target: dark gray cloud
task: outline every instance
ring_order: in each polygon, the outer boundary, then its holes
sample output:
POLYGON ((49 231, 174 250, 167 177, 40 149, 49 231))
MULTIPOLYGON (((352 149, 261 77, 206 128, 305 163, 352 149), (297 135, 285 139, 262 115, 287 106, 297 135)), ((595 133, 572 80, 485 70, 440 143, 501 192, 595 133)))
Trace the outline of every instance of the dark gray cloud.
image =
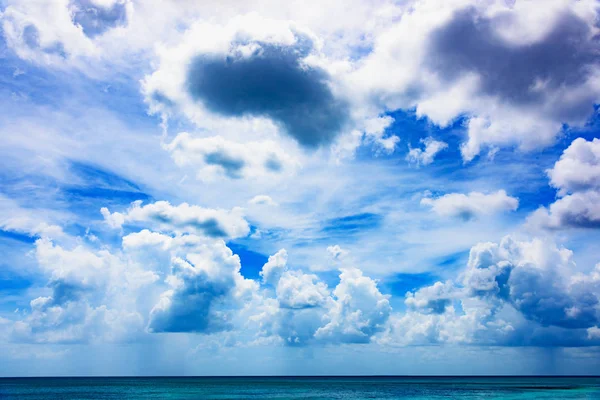
POLYGON ((555 281, 557 278, 535 267, 521 267, 513 269, 509 280, 510 290, 510 299, 515 307, 528 319, 533 320, 544 326, 555 326, 572 329, 593 327, 598 323, 598 300, 594 292, 587 289, 566 291, 560 289, 555 281))
MULTIPOLYGON (((587 23, 575 15, 566 13, 561 16, 546 36, 534 43, 523 45, 515 45, 507 42, 496 33, 495 26, 502 23, 502 19, 512 18, 509 13, 499 17, 491 18, 479 15, 475 9, 467 8, 456 13, 451 21, 432 35, 432 41, 427 63, 443 77, 451 81, 468 72, 479 74, 482 90, 489 95, 498 96, 507 101, 519 104, 534 104, 542 101, 549 91, 565 87, 573 87, 584 84, 589 77, 592 67, 598 64, 600 52, 600 43, 598 37, 592 37, 590 28, 587 23)), ((584 98, 555 111, 564 119, 588 117, 592 110, 593 98, 584 98)))
POLYGON ((114 27, 127 24, 127 12, 125 3, 117 2, 108 8, 99 6, 95 4, 90 0, 77 0, 71 2, 73 12, 72 17, 75 24, 80 25, 87 36, 92 37, 99 35, 114 27))
POLYGON ((307 54, 310 48, 306 41, 300 41, 300 45, 290 47, 260 43, 260 49, 249 56, 234 55, 222 56, 198 56, 191 64, 187 78, 187 87, 193 98, 200 101, 211 111, 227 116, 262 116, 270 118, 281 125, 289 134, 305 147, 314 148, 332 141, 342 128, 348 116, 348 109, 346 103, 335 98, 328 84, 328 74, 319 68, 302 65, 301 59, 307 54))

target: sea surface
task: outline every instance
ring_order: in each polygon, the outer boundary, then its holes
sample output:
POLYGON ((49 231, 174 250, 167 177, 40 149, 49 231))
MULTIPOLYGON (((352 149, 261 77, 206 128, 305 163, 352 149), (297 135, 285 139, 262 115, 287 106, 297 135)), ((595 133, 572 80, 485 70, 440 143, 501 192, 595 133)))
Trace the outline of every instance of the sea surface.
POLYGON ((0 378, 0 399, 600 399, 600 378, 584 377, 235 377, 137 377, 133 378, 0 378))

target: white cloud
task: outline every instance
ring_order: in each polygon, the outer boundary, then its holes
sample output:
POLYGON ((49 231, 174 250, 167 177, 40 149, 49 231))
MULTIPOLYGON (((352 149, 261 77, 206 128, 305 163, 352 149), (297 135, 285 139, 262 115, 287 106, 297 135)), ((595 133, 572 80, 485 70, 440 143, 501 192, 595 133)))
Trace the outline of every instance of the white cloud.
POLYGON ((454 282, 437 283, 406 295, 406 304, 410 307, 408 313, 392 317, 388 330, 377 339, 383 344, 402 345, 437 343, 461 343, 507 345, 519 345, 525 343, 536 345, 567 343, 579 345, 594 344, 589 333, 597 324, 600 317, 599 301, 597 293, 599 281, 597 268, 587 273, 574 273, 575 265, 570 250, 558 247, 552 242, 541 239, 519 241, 511 237, 506 237, 499 243, 480 243, 472 247, 466 270, 461 273, 454 282), (456 308, 454 303, 460 303, 461 312, 456 308))
POLYGON ((238 118, 220 118, 192 100, 186 89, 186 75, 190 60, 199 55, 227 54, 230 50, 246 56, 256 49, 257 42, 287 46, 299 46, 299 37, 310 38, 315 49, 302 59, 307 65, 318 66, 329 73, 335 99, 345 99, 350 105, 351 122, 341 135, 335 153, 352 153, 361 142, 374 142, 384 152, 392 152, 401 138, 384 134, 391 118, 384 113, 398 109, 415 109, 419 117, 426 117, 437 125, 446 126, 458 118, 465 117, 468 137, 461 149, 465 161, 470 161, 487 148, 518 146, 523 151, 551 145, 565 124, 581 127, 592 114, 600 82, 600 73, 595 62, 595 45, 597 3, 593 0, 549 0, 543 11, 529 2, 451 0, 441 5, 436 0, 415 0, 399 3, 387 1, 352 1, 352 6, 337 0, 313 6, 267 1, 232 2, 230 7, 215 9, 203 3, 163 1, 158 5, 134 1, 61 0, 54 3, 9 1, 2 15, 3 29, 9 46, 22 58, 52 65, 72 64, 87 72, 97 70, 98 63, 107 71, 116 68, 137 73, 137 63, 128 60, 147 62, 153 57, 145 55, 149 49, 157 49, 156 70, 143 79, 143 91, 151 112, 166 115, 182 114, 207 131, 241 143, 245 137, 257 142, 277 137, 281 127, 262 117, 238 118), (577 56, 565 57, 555 49, 564 49, 577 56), (337 15, 336 21, 331 21, 330 15, 337 15))
POLYGON ((124 32, 134 12, 133 2, 126 0, 105 1, 89 0, 55 0, 51 2, 38 1, 28 2, 9 0, 5 9, 0 18, 7 45, 20 57, 29 61, 58 68, 74 68, 91 75, 97 75, 109 62, 124 66, 120 59, 125 52, 126 46, 114 45, 115 40, 132 45, 133 41, 128 39, 124 32))
POLYGON ((196 176, 200 179, 206 181, 214 181, 219 178, 225 177, 233 179, 261 178, 266 177, 271 179, 279 175, 287 176, 294 171, 298 164, 291 156, 286 153, 273 141, 239 143, 227 140, 220 136, 194 138, 189 134, 184 132, 177 135, 177 137, 165 147, 177 165, 182 166, 190 166, 196 170, 196 176))
POLYGON ((511 7, 503 1, 477 2, 459 0, 443 2, 423 0, 411 2, 403 9, 402 18, 375 38, 374 50, 348 76, 349 85, 359 96, 367 94, 376 98, 389 110, 416 108, 418 116, 428 117, 432 122, 443 127, 460 117, 466 118, 468 138, 461 148, 464 161, 470 161, 485 148, 517 146, 525 151, 551 145, 565 123, 582 127, 593 112, 593 104, 597 103, 600 72, 595 61, 596 44, 593 38, 597 31, 595 24, 597 5, 594 1, 573 2, 560 0, 550 1, 543 12, 531 2, 517 2, 511 7), (566 52, 576 51, 579 57, 569 58, 569 68, 564 57, 555 50, 563 44, 566 52), (537 55, 532 63, 532 53, 537 55))
POLYGON ((451 282, 441 283, 443 282, 437 282, 431 286, 420 289, 413 293, 410 292, 406 294, 405 304, 411 308, 416 309, 425 314, 431 313, 440 314, 444 313, 447 307, 451 305, 452 301, 457 295, 457 291, 451 282))
POLYGON ((409 148, 409 152, 406 158, 409 162, 418 165, 428 165, 432 163, 437 153, 447 148, 449 146, 444 142, 435 140, 430 137, 425 139, 421 139, 421 143, 425 144, 425 149, 413 148, 409 148))
POLYGON ((267 262, 263 266, 260 272, 260 276, 262 277, 263 283, 266 283, 274 285, 277 284, 283 273, 287 268, 288 255, 286 249, 281 249, 275 254, 270 256, 267 262))
POLYGON ((333 245, 335 246, 328 246, 326 250, 333 260, 339 261, 340 260, 344 258, 348 253, 348 251, 343 249, 338 245, 333 245))
POLYGON ((430 206, 435 213, 441 216, 448 217, 458 217, 469 220, 484 215, 488 215, 504 211, 513 211, 517 209, 519 204, 518 199, 507 195, 504 190, 500 190, 494 193, 486 194, 478 192, 471 192, 467 194, 457 193, 447 194, 437 198, 432 198, 426 197, 421 200, 421 204, 430 206))
POLYGON ((299 270, 289 270, 287 264, 287 253, 282 250, 270 257, 261 272, 264 282, 275 286, 276 305, 266 300, 267 308, 260 314, 254 317, 263 329, 259 334, 268 336, 275 335, 288 345, 301 346, 314 342, 343 343, 365 343, 370 341, 373 335, 382 331, 391 311, 389 296, 382 295, 377 286, 377 282, 366 276, 357 268, 342 269, 339 283, 331 292, 328 286, 317 275, 305 273, 299 270))
POLYGON ((587 191, 571 194, 557 200, 548 207, 542 207, 537 210, 528 217, 527 222, 530 226, 539 227, 547 229, 578 228, 595 228, 600 226, 600 192, 596 191, 587 191))
POLYGON ((211 237, 235 238, 245 236, 249 233, 249 227, 247 222, 244 218, 242 209, 236 208, 230 211, 218 209, 210 209, 184 203, 174 207, 168 201, 160 201, 142 206, 142 201, 137 201, 124 213, 116 212, 112 213, 106 208, 101 209, 102 214, 109 225, 114 228, 119 228, 125 224, 129 223, 142 222, 166 231, 180 232, 187 231, 211 237))
POLYGON ((238 256, 233 254, 223 241, 218 240, 211 243, 204 243, 194 248, 186 254, 185 259, 174 257, 171 262, 171 273, 165 280, 170 288, 162 293, 161 297, 150 312, 148 326, 149 332, 187 332, 210 333, 232 329, 231 321, 233 312, 238 310, 246 299, 251 298, 258 285, 253 281, 244 279, 240 273, 240 261, 238 256))
POLYGON ((552 169, 548 170, 548 175, 552 186, 559 190, 559 195, 564 195, 571 193, 594 189, 600 190, 600 139, 595 138, 591 141, 587 141, 582 138, 576 138, 571 144, 563 153, 552 169))
POLYGON ((43 343, 108 342, 129 340, 141 334, 143 329, 143 318, 135 307, 140 288, 151 284, 157 280, 157 276, 152 272, 143 270, 140 265, 113 254, 106 250, 94 251, 79 245, 69 251, 47 239, 37 239, 36 244, 35 256, 41 270, 48 278, 49 296, 43 296, 33 299, 30 304, 31 312, 22 320, 17 321, 13 326, 12 333, 13 340, 43 343))
POLYGON ((300 309, 323 306, 328 298, 329 292, 327 285, 319 280, 317 276, 313 274, 306 274, 300 271, 285 271, 277 283, 276 294, 281 308, 300 309))
POLYGON ((377 287, 377 283, 372 279, 363 275, 359 269, 352 268, 350 269, 343 269, 340 275, 340 282, 333 291, 334 301, 328 312, 324 317, 326 323, 316 331, 315 336, 319 340, 336 343, 365 343, 370 341, 373 335, 384 330, 385 325, 392 311, 389 301, 389 296, 383 295, 377 287))
POLYGON ((270 196, 266 195, 259 195, 255 196, 251 199, 249 201, 250 204, 259 205, 277 206, 278 205, 270 196))
POLYGON ((558 190, 559 199, 547 207, 541 207, 528 217, 527 224, 534 227, 549 229, 576 228, 592 228, 600 226, 600 140, 596 139, 589 141, 577 137, 563 153, 553 167, 547 171, 551 185, 558 190))

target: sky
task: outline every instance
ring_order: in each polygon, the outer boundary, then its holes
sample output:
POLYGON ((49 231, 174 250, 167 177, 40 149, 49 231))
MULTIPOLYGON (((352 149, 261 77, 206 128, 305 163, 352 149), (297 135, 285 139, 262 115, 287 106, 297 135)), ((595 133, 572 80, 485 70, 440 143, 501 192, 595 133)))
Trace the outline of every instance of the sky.
POLYGON ((600 4, 595 0, 339 0, 317 1, 229 0, 214 2, 183 0, 0 0, 0 376, 101 375, 600 374, 600 4))

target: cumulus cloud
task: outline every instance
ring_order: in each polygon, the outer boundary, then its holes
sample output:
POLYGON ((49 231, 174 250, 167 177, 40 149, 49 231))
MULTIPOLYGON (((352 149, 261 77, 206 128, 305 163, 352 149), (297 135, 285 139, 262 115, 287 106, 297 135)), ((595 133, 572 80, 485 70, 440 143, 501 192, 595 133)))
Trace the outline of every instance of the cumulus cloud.
POLYGON ((18 321, 13 325, 12 336, 14 340, 44 343, 105 342, 130 340, 143 332, 143 317, 135 308, 136 297, 139 289, 156 281, 158 277, 152 271, 146 271, 137 264, 113 254, 106 250, 94 251, 80 245, 70 250, 55 244, 49 239, 43 238, 36 241, 35 256, 41 269, 49 278, 47 286, 50 291, 49 295, 36 298, 30 302, 31 312, 23 319, 18 321))
POLYGON ((471 192, 467 194, 455 193, 447 194, 437 198, 432 198, 426 197, 421 200, 422 205, 430 206, 435 213, 441 216, 448 217, 457 217, 466 220, 472 219, 484 215, 488 215, 504 211, 513 211, 517 209, 519 204, 518 199, 507 195, 504 190, 500 190, 494 193, 486 194, 478 192, 471 192))
POLYGON ((374 49, 348 77, 355 90, 377 97, 388 109, 415 108, 418 116, 428 117, 435 125, 446 126, 459 117, 465 118, 468 137, 461 149, 464 160, 469 162, 486 147, 501 146, 517 146, 524 151, 551 145, 565 124, 582 127, 593 112, 593 105, 597 103, 600 72, 598 65, 598 42, 595 37, 596 33, 597 4, 592 1, 573 2, 565 1, 550 1, 543 12, 531 2, 518 2, 510 6, 502 1, 480 2, 461 1, 439 2, 423 0, 412 3, 399 21, 376 38, 374 49))
POLYGON ((466 269, 455 282, 438 283, 408 294, 405 301, 410 310, 404 315, 395 316, 381 341, 405 344, 442 342, 514 345, 532 344, 537 345, 593 345, 598 342, 590 339, 589 330, 597 326, 600 315, 600 300, 598 296, 599 275, 596 268, 589 272, 574 273, 575 266, 570 250, 558 247, 550 241, 539 239, 521 242, 507 235, 500 243, 480 243, 472 247, 466 269), (460 304, 460 310, 455 307, 455 303, 460 304))
POLYGON ((288 259, 288 255, 286 249, 281 249, 269 258, 260 272, 264 284, 270 284, 275 286, 276 297, 281 308, 296 309, 310 308, 314 307, 323 306, 328 298, 329 292, 327 285, 320 281, 316 275, 312 274, 306 274, 298 270, 289 270, 287 265, 288 259))
POLYGON ((388 296, 382 294, 377 287, 377 282, 363 274, 359 269, 351 268, 341 270, 340 283, 332 290, 314 274, 307 274, 299 270, 290 270, 287 265, 287 254, 282 250, 270 257, 261 272, 264 282, 275 286, 275 301, 262 314, 256 317, 264 329, 263 335, 273 335, 280 338, 286 345, 302 346, 312 343, 368 343, 375 334, 384 330, 384 326, 391 312, 388 296))
POLYGON ((171 288, 164 292, 157 303, 150 312, 148 328, 150 332, 187 332, 210 333, 231 329, 231 311, 240 307, 236 302, 241 302, 246 298, 251 296, 256 284, 252 281, 244 279, 240 273, 240 260, 221 240, 213 243, 206 243, 196 247, 186 255, 186 260, 176 257, 172 259, 171 273, 165 280, 171 288))
POLYGON ((559 191, 559 195, 596 189, 600 189, 600 139, 595 138, 590 141, 577 137, 563 153, 552 169, 548 170, 548 175, 550 178, 550 184, 559 191))
POLYGON ((563 153, 553 167, 547 171, 550 181, 550 185, 557 189, 560 198, 547 207, 541 207, 528 217, 528 225, 549 229, 576 228, 600 228, 600 140, 596 139, 589 141, 577 137, 563 153))
POLYGON ((422 288, 413 293, 410 292, 406 294, 405 304, 410 308, 419 310, 419 312, 426 314, 430 313, 439 314, 443 314, 448 306, 451 305, 453 298, 456 297, 456 290, 454 286, 451 282, 442 283, 437 281, 434 285, 422 288))
POLYGON ((236 18, 226 25, 195 24, 185 33, 178 47, 162 50, 160 67, 144 80, 144 91, 153 112, 171 113, 172 103, 203 127, 212 119, 232 119, 242 124, 249 120, 268 119, 304 147, 313 148, 330 143, 339 134, 349 118, 348 104, 334 93, 329 73, 314 62, 309 62, 311 54, 316 52, 314 35, 286 22, 266 19, 253 15, 236 18), (213 37, 212 43, 199 42, 198 37, 213 37), (199 115, 209 115, 201 120, 199 115))
POLYGON ((270 256, 267 262, 263 266, 260 272, 260 276, 262 277, 263 283, 276 284, 287 267, 288 255, 286 249, 281 249, 275 254, 270 256))
POLYGON ((528 217, 528 223, 532 226, 548 229, 576 228, 600 228, 600 192, 596 191, 587 191, 572 194, 559 199, 553 203, 548 208, 544 207, 537 210, 528 217))
POLYGON ((242 209, 236 208, 230 211, 215 209, 210 209, 184 203, 174 207, 168 201, 160 201, 142 206, 142 201, 137 201, 124 213, 116 212, 112 213, 106 208, 100 209, 107 223, 112 227, 119 228, 128 223, 147 223, 160 229, 168 231, 179 232, 186 231, 217 238, 233 238, 245 236, 249 233, 249 225, 243 216, 242 209))
POLYGON ((430 137, 420 140, 425 145, 425 149, 415 148, 409 148, 408 154, 406 158, 410 163, 417 165, 427 165, 431 164, 434 160, 436 154, 448 147, 447 143, 440 141, 438 141, 430 137))
POLYGON ((285 271, 280 278, 277 284, 276 293, 281 308, 300 309, 323 306, 328 298, 329 292, 327 285, 319 280, 317 276, 313 274, 306 274, 300 271, 285 271))
POLYGON ((220 136, 196 138, 185 132, 178 134, 174 141, 164 146, 178 166, 190 166, 197 171, 197 177, 202 180, 211 181, 223 176, 233 179, 265 177, 270 177, 291 172, 297 164, 295 160, 272 141, 237 143, 226 139, 220 136))
POLYGON ((377 283, 372 279, 363 275, 359 269, 352 268, 350 269, 343 269, 340 275, 340 282, 333 291, 334 301, 329 311, 324 318, 328 322, 316 331, 315 337, 326 342, 359 343, 368 343, 374 334, 383 331, 392 309, 389 302, 389 296, 383 295, 377 287, 377 283))

